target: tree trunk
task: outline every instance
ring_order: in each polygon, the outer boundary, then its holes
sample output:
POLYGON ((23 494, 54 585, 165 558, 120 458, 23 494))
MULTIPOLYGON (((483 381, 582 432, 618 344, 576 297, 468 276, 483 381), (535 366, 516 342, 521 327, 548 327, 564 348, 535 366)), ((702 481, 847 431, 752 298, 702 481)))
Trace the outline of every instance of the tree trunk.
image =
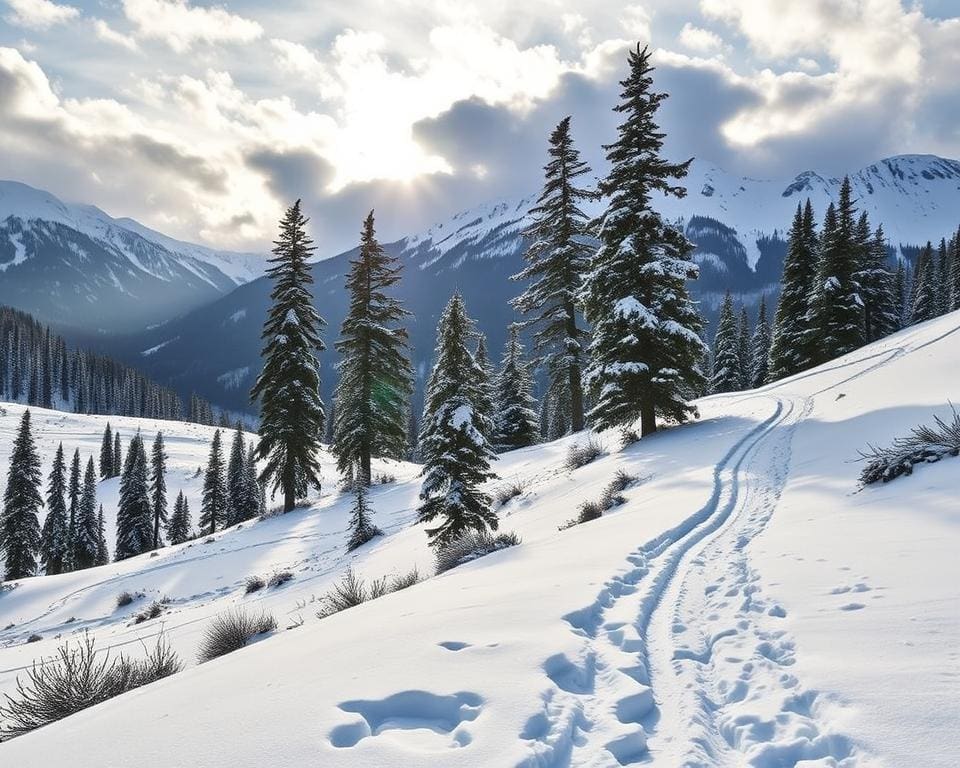
POLYGON ((285 482, 283 490, 284 494, 284 513, 294 510, 295 504, 295 496, 293 482, 285 482))
POLYGON ((655 433, 657 430, 655 411, 653 404, 645 401, 641 403, 641 437, 655 433))
POLYGON ((365 486, 370 487, 372 481, 371 470, 371 451, 365 446, 361 453, 360 460, 360 477, 356 478, 356 482, 363 483, 365 486))
POLYGON ((569 374, 570 399, 571 407, 571 428, 572 432, 578 432, 584 429, 584 402, 581 378, 581 373, 579 365, 571 365, 568 370, 569 374))

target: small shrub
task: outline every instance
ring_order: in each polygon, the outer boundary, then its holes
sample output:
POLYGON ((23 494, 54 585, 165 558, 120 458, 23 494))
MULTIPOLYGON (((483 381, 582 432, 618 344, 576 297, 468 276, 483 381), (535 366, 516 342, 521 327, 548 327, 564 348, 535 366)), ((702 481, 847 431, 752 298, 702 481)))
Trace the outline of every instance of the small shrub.
POLYGON ((4 631, 6 631, 11 629, 15 627, 17 625, 13 622, 10 623, 4 627, 4 631))
POLYGON ((605 488, 601 497, 598 501, 586 501, 582 503, 577 517, 567 521, 558 527, 559 530, 565 530, 576 525, 592 521, 602 516, 603 512, 625 503, 626 499, 621 492, 638 481, 637 477, 619 469, 614 477, 605 488))
POLYGON ((569 471, 573 471, 590 463, 605 453, 604 448, 597 439, 590 435, 584 443, 575 443, 569 446, 567 456, 565 462, 565 468, 569 471))
POLYGON ((145 659, 131 660, 123 656, 111 660, 109 651, 96 655, 94 637, 85 634, 84 640, 75 646, 66 643, 60 646, 54 658, 33 664, 23 681, 18 675, 15 693, 6 696, 6 703, 0 707, 0 715, 5 721, 0 738, 18 736, 63 718, 125 692, 178 672, 183 668, 179 658, 161 635, 145 659))
POLYGON ((387 576, 380 577, 382 578, 372 580, 368 589, 367 600, 372 600, 381 597, 389 592, 389 585, 387 576))
POLYGON ((317 613, 318 618, 323 618, 363 603, 368 599, 366 587, 362 579, 357 576, 353 569, 349 568, 344 575, 333 587, 328 593, 321 598, 321 608, 317 613))
POLYGON ((382 485, 395 483, 397 479, 395 475, 385 472, 375 473, 373 479, 373 485, 382 485))
POLYGON ((163 607, 160 603, 155 601, 149 606, 134 617, 134 624, 140 624, 146 621, 154 619, 160 616, 163 611, 163 607))
POLYGON ((406 573, 394 576, 390 584, 389 592, 396 592, 412 586, 420 581, 420 576, 417 566, 406 573))
POLYGON ((934 416, 934 426, 924 425, 912 429, 909 436, 895 439, 890 447, 884 448, 869 446, 867 451, 861 452, 861 458, 866 464, 860 475, 860 484, 867 485, 879 482, 886 483, 898 477, 911 474, 915 465, 923 463, 934 463, 947 456, 960 456, 960 415, 951 403, 952 421, 946 421, 938 416, 934 416))
POLYGON ((118 609, 125 607, 140 599, 145 596, 141 592, 133 593, 127 591, 123 591, 116 597, 116 605, 118 609))
POLYGON ((280 571, 274 573, 267 582, 267 586, 274 588, 280 587, 293 579, 294 577, 293 573, 289 571, 280 571))
POLYGON ((40 641, 43 639, 41 635, 34 633, 27 638, 26 643, 32 643, 40 641))
POLYGON ((621 432, 621 449, 624 449, 636 443, 641 439, 635 429, 624 427, 621 432))
MULTIPOLYGON (((258 516, 258 520, 266 520, 275 517, 281 516, 286 513, 282 504, 272 506, 258 516)), ((295 502, 293 511, 310 507, 312 503, 306 499, 298 499, 295 502)))
POLYGON ((463 564, 500 550, 519 544, 521 539, 513 532, 494 535, 486 531, 468 531, 437 552, 435 558, 436 572, 439 574, 463 564))
POLYGON ((251 576, 246 579, 245 586, 245 594, 250 594, 258 591, 264 588, 266 585, 263 579, 258 576, 251 576))
POLYGON ((236 609, 215 616, 205 630, 198 653, 198 661, 202 663, 243 648, 255 637, 275 630, 278 626, 273 616, 265 613, 253 614, 240 609, 236 609))
POLYGON ((518 481, 513 481, 495 489, 493 496, 494 504, 498 507, 502 507, 511 500, 521 495, 526 489, 524 484, 518 481))

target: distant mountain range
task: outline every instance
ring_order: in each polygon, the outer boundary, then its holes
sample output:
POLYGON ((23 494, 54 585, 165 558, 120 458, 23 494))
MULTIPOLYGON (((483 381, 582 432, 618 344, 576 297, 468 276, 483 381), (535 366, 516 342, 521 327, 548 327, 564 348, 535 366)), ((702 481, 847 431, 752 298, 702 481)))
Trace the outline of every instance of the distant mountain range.
MULTIPOLYGON (((788 181, 757 180, 733 176, 706 162, 695 162, 687 180, 688 196, 655 202, 665 217, 681 226, 696 245, 695 258, 701 266, 701 277, 690 285, 709 321, 726 289, 752 308, 763 294, 775 300, 786 249, 785 234, 797 204, 810 198, 820 219, 829 201, 837 198, 841 179, 805 172, 788 181)), ((419 233, 384 246, 403 261, 404 273, 397 292, 414 316, 409 323, 416 369, 423 380, 432 357, 435 326, 440 312, 453 290, 461 290, 469 310, 488 337, 494 355, 499 354, 508 324, 517 319, 507 302, 523 288, 508 279, 521 269, 525 245, 521 234, 535 195, 477 206, 419 233)), ((259 368, 260 330, 268 306, 269 282, 261 277, 200 301, 191 310, 174 301, 167 309, 164 323, 124 335, 100 335, 96 344, 186 394, 193 390, 219 404, 237 410, 249 409, 247 393, 259 368)), ((890 157, 850 175, 858 207, 867 211, 874 226, 882 222, 894 255, 909 259, 920 243, 952 234, 960 221, 960 162, 928 155, 890 157)), ((140 260, 135 249, 121 246, 129 235, 168 254, 170 286, 182 278, 215 292, 222 283, 200 277, 215 269, 227 279, 239 282, 262 263, 242 254, 225 254, 171 241, 180 251, 157 240, 163 236, 109 217, 93 208, 96 213, 123 232, 97 240, 122 244, 106 252, 113 260, 125 256, 134 269, 140 260), (248 272, 231 271, 244 264, 248 272)), ((316 305, 329 324, 325 334, 330 350, 322 355, 325 396, 335 380, 333 344, 348 305, 342 285, 353 250, 314 263, 316 305)), ((31 291, 25 290, 18 305, 45 318, 42 273, 31 291)), ((0 196, 0 270, 4 262, 4 242, 12 242, 11 221, 0 196)), ((65 270, 79 262, 76 248, 68 244, 55 251, 65 270)), ((41 217, 28 218, 33 232, 45 233, 50 228, 41 217)), ((96 295, 88 280, 81 283, 88 295, 96 295)), ((96 265, 110 275, 112 261, 96 265)), ((109 279, 95 287, 111 291, 109 279)), ((72 290, 73 284, 66 281, 60 291, 72 290)), ((0 287, 0 303, 8 301, 0 287)), ((73 316, 75 324, 87 315, 73 316)))
POLYGON ((0 302, 29 312, 45 322, 93 333, 135 331, 207 304, 262 273, 263 256, 222 251, 173 240, 130 219, 114 219, 94 206, 66 204, 50 194, 16 182, 0 181, 0 302))

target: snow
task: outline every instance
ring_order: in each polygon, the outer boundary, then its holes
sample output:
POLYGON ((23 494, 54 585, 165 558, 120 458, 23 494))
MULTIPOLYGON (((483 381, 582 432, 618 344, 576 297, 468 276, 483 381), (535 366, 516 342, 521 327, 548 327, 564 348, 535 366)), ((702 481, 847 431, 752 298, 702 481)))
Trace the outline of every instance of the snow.
POLYGON ((237 389, 241 386, 248 376, 250 372, 250 366, 246 366, 228 371, 218 376, 217 380, 226 390, 237 389))
POLYGON ((149 356, 155 353, 171 343, 179 339, 179 335, 175 337, 164 341, 154 346, 144 350, 141 353, 142 356, 149 356))
MULTIPOLYGON (((489 489, 516 481, 525 491, 500 509, 500 531, 516 531, 522 543, 324 620, 315 618, 316 601, 351 564, 366 579, 409 571, 433 572, 423 527, 415 523, 420 467, 392 462, 396 483, 371 489, 374 520, 387 533, 349 555, 345 550, 351 498, 333 488, 334 461, 323 452, 324 490, 311 507, 216 534, 212 543, 195 542, 76 574, 28 579, 0 598, 0 636, 0 691, 11 691, 17 672, 87 628, 101 645, 137 653, 161 628, 189 665, 188 670, 0 746, 3 765, 56 765, 67 753, 76 767, 116 765, 132 754, 138 766, 202 765, 217 768, 266 765, 389 766, 721 766, 866 768, 880 765, 949 768, 959 753, 960 566, 958 562, 960 459, 946 459, 886 485, 858 489, 858 449, 887 442, 958 400, 960 313, 913 328, 777 385, 697 401, 702 420, 661 432, 620 450, 617 433, 599 434, 607 453, 572 473, 564 469, 567 448, 583 434, 502 455, 489 489), (279 631, 244 650, 199 666, 193 662, 204 625, 216 613, 236 605, 268 610, 278 618, 279 631), (642 479, 622 492, 627 502, 589 523, 558 531, 586 500, 596 500, 619 469, 642 479), (284 568, 295 573, 288 585, 245 596, 244 579, 284 568), (131 613, 163 594, 173 600, 162 618, 129 627, 131 613), (145 600, 117 611, 114 597, 123 589, 146 592, 145 600), (33 631, 45 639, 24 644, 33 631)), ((171 459, 170 493, 184 485, 196 520, 200 480, 187 477, 206 458, 211 428, 113 418, 126 440, 139 423, 148 437, 163 424, 171 459)), ((46 468, 58 439, 95 453, 105 419, 33 410, 46 468)), ((22 408, 11 404, 0 421, 0 469, 22 408)), ((115 480, 99 485, 108 508, 115 504, 115 480)))

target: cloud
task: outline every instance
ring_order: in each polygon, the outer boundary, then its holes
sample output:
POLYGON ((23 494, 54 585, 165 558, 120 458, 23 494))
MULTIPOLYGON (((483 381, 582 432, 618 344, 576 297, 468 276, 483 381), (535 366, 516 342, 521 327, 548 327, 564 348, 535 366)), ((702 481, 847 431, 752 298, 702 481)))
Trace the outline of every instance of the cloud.
POLYGON ((113 29, 103 20, 99 19, 94 21, 94 29, 97 37, 105 42, 111 43, 117 45, 130 51, 138 51, 138 45, 135 39, 131 37, 118 32, 113 29))
POLYGON ((155 39, 165 42, 174 52, 183 53, 197 43, 215 44, 220 43, 249 43, 263 35, 263 29, 259 23, 231 13, 221 7, 192 7, 184 0, 123 0, 123 9, 127 19, 137 27, 137 37, 155 39))
POLYGON ((706 29, 692 25, 690 22, 684 24, 679 35, 679 41, 684 47, 697 53, 708 54, 719 51, 723 46, 723 42, 719 35, 706 29))
POLYGON ((79 9, 68 5, 60 5, 48 0, 6 0, 7 5, 14 11, 6 17, 9 22, 16 25, 39 30, 45 30, 55 25, 64 23, 81 15, 79 9))

